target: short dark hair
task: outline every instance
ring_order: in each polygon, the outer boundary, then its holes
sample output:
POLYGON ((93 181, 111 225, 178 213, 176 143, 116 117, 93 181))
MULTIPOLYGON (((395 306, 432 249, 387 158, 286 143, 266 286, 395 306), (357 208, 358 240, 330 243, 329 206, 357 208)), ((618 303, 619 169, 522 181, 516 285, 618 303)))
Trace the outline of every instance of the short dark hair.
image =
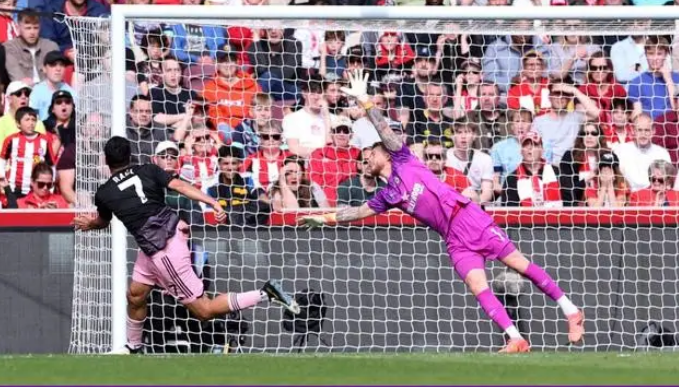
POLYGON ((619 97, 617 98, 613 98, 611 104, 611 110, 613 110, 617 108, 621 108, 627 113, 631 113, 633 110, 633 106, 627 98, 621 97, 623 98, 619 97))
POLYGON ((107 166, 112 169, 125 167, 129 165, 131 161, 131 146, 129 140, 119 136, 115 136, 107 141, 104 148, 105 158, 107 166))
POLYGON ((36 111, 33 108, 26 106, 22 107, 21 107, 16 111, 15 115, 15 119, 18 124, 26 115, 32 116, 37 119, 38 115, 36 111))
POLYGON ((302 91, 309 93, 324 93, 323 81, 320 76, 312 75, 307 82, 302 82, 302 91))
POLYGON ((344 42, 345 40, 345 35, 344 31, 338 30, 340 31, 326 31, 325 33, 324 40, 326 41, 335 39, 344 42))
POLYGON ((18 16, 17 19, 19 23, 23 22, 33 24, 40 24, 40 15, 36 9, 30 8, 25 8, 18 12, 18 16))
POLYGON ((242 160, 245 158, 243 150, 240 147, 224 145, 219 148, 218 153, 218 158, 220 159, 228 157, 236 158, 237 159, 242 160))
POLYGON ((48 174, 52 176, 52 181, 54 177, 54 173, 52 168, 48 164, 44 162, 40 162, 34 166, 31 175, 31 179, 35 181, 41 174, 48 174))
POLYGON ((142 94, 137 94, 133 96, 130 103, 130 109, 134 107, 136 101, 141 100, 150 102, 152 101, 150 97, 142 94))

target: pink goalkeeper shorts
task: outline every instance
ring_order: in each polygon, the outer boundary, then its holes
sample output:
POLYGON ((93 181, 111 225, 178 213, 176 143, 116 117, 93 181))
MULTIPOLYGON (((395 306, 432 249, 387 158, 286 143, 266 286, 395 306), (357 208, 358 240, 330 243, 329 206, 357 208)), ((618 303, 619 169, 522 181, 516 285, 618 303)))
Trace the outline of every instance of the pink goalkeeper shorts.
POLYGON ((169 239, 165 248, 150 257, 140 251, 135 264, 132 279, 137 282, 151 286, 159 286, 183 304, 189 304, 202 296, 204 292, 203 283, 193 270, 190 251, 188 245, 188 226, 185 222, 179 221, 175 235, 169 239))

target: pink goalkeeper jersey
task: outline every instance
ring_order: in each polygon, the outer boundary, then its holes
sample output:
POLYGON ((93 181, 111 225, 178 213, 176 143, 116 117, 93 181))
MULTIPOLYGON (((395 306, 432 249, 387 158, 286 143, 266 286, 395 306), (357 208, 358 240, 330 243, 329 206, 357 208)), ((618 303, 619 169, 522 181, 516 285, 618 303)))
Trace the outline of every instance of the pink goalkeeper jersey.
MULTIPOLYGON (((449 234, 452 220, 460 206, 475 205, 452 187, 441 181, 416 157, 411 152, 404 144, 401 149, 395 152, 391 152, 392 172, 387 185, 379 191, 377 195, 368 201, 368 206, 377 213, 381 213, 393 208, 397 208, 409 214, 422 223, 438 232, 442 237, 447 238, 449 234)), ((493 224, 492 218, 480 210, 475 220, 481 226, 493 224)), ((465 230, 461 229, 454 231, 459 238, 464 238, 465 230)), ((465 213, 457 216, 470 216, 465 213)))

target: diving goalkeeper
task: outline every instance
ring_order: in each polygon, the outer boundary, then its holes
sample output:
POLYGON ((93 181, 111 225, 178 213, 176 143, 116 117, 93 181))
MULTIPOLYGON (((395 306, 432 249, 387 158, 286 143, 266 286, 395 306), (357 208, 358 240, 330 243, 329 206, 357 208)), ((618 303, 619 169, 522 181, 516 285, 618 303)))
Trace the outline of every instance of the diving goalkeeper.
POLYGON ((391 129, 379 110, 373 106, 367 93, 367 74, 364 78, 360 71, 350 74, 350 88, 343 87, 342 92, 358 101, 377 130, 382 142, 375 144, 368 160, 368 166, 373 174, 388 179, 388 184, 374 197, 362 206, 344 208, 335 213, 300 217, 300 222, 310 227, 321 225, 355 221, 396 208, 406 212, 422 223, 438 232, 444 239, 454 268, 476 298, 486 313, 509 337, 507 344, 500 352, 507 353, 530 352, 530 345, 520 334, 501 303, 490 289, 485 271, 485 261, 496 259, 529 279, 544 293, 558 303, 567 319, 569 328, 568 337, 571 343, 580 342, 584 333, 584 315, 569 299, 550 276, 539 266, 531 262, 519 252, 503 230, 498 227, 487 213, 477 205, 443 182, 412 154, 407 147, 391 129))

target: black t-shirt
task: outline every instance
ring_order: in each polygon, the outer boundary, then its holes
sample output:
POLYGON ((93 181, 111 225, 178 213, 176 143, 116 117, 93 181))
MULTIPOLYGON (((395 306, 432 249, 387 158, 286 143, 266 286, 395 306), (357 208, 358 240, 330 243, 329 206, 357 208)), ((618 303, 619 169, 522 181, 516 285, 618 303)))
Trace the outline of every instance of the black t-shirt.
POLYGON ((193 91, 189 91, 182 88, 179 94, 174 94, 167 91, 164 87, 151 89, 152 108, 153 114, 160 114, 175 115, 185 113, 185 104, 189 101, 194 100, 198 98, 197 94, 193 91))
POLYGON ((95 195, 95 204, 102 219, 110 220, 114 214, 135 238, 143 249, 141 241, 152 239, 151 235, 143 235, 143 230, 151 218, 155 218, 169 209, 165 202, 165 190, 173 177, 155 164, 148 164, 129 167, 113 175, 107 182, 100 186, 95 195))

